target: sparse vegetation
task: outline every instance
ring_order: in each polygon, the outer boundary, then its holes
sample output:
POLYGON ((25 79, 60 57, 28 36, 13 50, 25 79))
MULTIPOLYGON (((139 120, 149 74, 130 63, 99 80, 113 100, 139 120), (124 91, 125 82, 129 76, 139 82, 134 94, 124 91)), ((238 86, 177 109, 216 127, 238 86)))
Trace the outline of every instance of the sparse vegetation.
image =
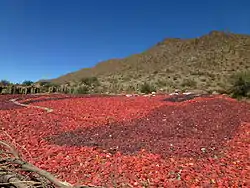
POLYGON ((27 86, 29 86, 33 84, 35 82, 28 80, 26 80, 22 82, 22 85, 27 86))
POLYGON ((78 86, 80 87, 75 87, 73 91, 73 94, 88 94, 89 92, 89 88, 86 86, 78 86))
POLYGON ((75 80, 77 83, 81 82, 86 85, 95 85, 100 79, 100 91, 104 93, 108 91, 109 85, 113 84, 110 77, 116 78, 118 82, 114 88, 113 86, 112 93, 116 87, 117 89, 126 87, 132 83, 141 83, 146 82, 155 83, 154 85, 157 90, 163 89, 171 92, 175 89, 202 90, 212 90, 216 85, 222 89, 226 88, 231 84, 227 81, 220 85, 216 84, 227 79, 228 75, 234 74, 235 70, 241 71, 246 70, 250 70, 249 61, 250 63, 250 54, 245 52, 250 51, 250 36, 244 35, 220 32, 215 31, 195 39, 168 39, 163 41, 142 53, 121 59, 113 59, 103 62, 92 68, 84 69, 66 75, 50 81, 53 83, 63 84, 69 81, 75 80), (171 87, 167 84, 172 82, 171 87), (162 80, 162 82, 157 80, 162 80))
POLYGON ((181 84, 182 87, 189 87, 194 88, 197 84, 197 82, 195 80, 191 79, 184 79, 182 83, 181 84))
MULTIPOLYGON (((235 97, 239 96, 246 97, 248 95, 248 83, 245 76, 234 78, 234 83, 228 82, 228 75, 234 74, 235 70, 249 72, 250 68, 249 64, 250 60, 250 54, 245 52, 250 51, 250 36, 229 33, 217 32, 212 32, 207 35, 194 39, 189 39, 185 40, 179 39, 171 39, 165 40, 148 50, 140 54, 133 55, 123 59, 113 59, 103 62, 92 68, 84 69, 76 72, 70 73, 57 79, 39 81, 42 92, 48 92, 50 87, 54 87, 50 91, 66 93, 116 93, 127 92, 132 93, 136 92, 149 93, 156 90, 161 91, 172 92, 176 89, 183 91, 187 90, 190 91, 194 90, 207 91, 211 93, 215 92, 228 90, 235 97), (59 87, 67 87, 62 89, 59 87), (230 86, 230 91, 228 89, 230 86)), ((0 85, 10 85, 11 83, 5 80, 1 80, 0 85)), ((28 85, 33 84, 29 81, 25 81, 22 85, 28 85)))
POLYGON ((140 88, 140 92, 143 93, 148 94, 156 91, 156 88, 150 84, 146 82, 142 84, 140 88))
POLYGON ((84 84, 88 86, 92 86, 92 85, 96 86, 100 84, 97 77, 87 77, 82 79, 81 78, 80 83, 84 84))
POLYGON ((48 87, 51 86, 51 83, 48 81, 41 81, 43 82, 39 82, 41 86, 47 87, 46 86, 48 87))
POLYGON ((239 72, 232 76, 232 85, 229 91, 234 98, 250 97, 250 71, 246 71, 242 72, 239 72))
POLYGON ((156 85, 159 87, 165 87, 167 84, 168 83, 164 80, 159 79, 158 81, 157 79, 156 85))

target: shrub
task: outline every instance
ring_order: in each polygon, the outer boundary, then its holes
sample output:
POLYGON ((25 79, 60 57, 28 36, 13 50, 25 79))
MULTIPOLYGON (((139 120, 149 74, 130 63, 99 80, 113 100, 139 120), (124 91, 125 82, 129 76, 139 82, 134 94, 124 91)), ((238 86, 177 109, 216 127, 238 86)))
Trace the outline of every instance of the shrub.
POLYGON ((249 95, 250 91, 250 71, 246 72, 241 72, 237 73, 231 77, 231 83, 232 85, 229 91, 234 98, 250 97, 249 95))
POLYGON ((81 79, 81 81, 80 82, 88 86, 93 86, 91 85, 98 86, 99 85, 99 81, 98 81, 97 77, 89 77, 81 79))
POLYGON ((150 84, 145 82, 142 86, 141 84, 140 91, 142 93, 148 94, 153 92, 156 91, 156 88, 151 85, 150 84))
POLYGON ((73 91, 74 94, 88 94, 89 92, 89 90, 87 86, 81 86, 79 87, 75 87, 73 91))

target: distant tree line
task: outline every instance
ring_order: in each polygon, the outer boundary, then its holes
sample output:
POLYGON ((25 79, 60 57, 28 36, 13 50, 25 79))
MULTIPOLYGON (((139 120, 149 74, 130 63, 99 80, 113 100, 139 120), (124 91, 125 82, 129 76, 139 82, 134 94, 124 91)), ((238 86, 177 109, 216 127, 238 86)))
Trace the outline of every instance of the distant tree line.
POLYGON ((32 86, 30 85, 34 84, 34 82, 29 80, 26 80, 24 81, 20 84, 16 83, 18 84, 15 84, 7 80, 4 79, 0 81, 0 85, 4 86, 15 85, 32 86))
MULTIPOLYGON (((43 93, 54 93, 77 94, 83 94, 104 93, 109 92, 109 88, 101 84, 97 77, 86 77, 77 81, 60 85, 46 81, 35 83, 33 81, 27 80, 24 81, 20 84, 14 84, 7 80, 0 80, 0 94, 8 93, 15 94, 43 93)), ((250 98, 250 71, 245 71, 243 72, 238 72, 230 77, 231 78, 226 81, 230 81, 230 87, 226 88, 223 92, 235 98, 250 98)), ((133 87, 129 87, 130 90, 127 92, 137 92, 146 94, 151 93, 157 91, 157 87, 160 83, 155 83, 157 84, 146 82, 142 82, 137 88, 137 89, 133 87)), ((185 82, 182 84, 187 88, 192 88, 193 85, 195 85, 194 81, 184 80, 185 82)), ((118 93, 124 91, 121 85, 117 89, 111 92, 118 93)), ((161 82, 160 85, 167 85, 161 82)), ((122 84, 120 83, 116 83, 117 84, 122 84)))

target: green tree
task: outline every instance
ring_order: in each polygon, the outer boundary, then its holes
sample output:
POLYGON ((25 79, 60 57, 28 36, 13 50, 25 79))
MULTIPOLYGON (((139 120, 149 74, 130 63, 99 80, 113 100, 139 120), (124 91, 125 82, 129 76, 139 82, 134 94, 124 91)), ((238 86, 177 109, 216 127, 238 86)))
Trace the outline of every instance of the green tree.
POLYGON ((11 85, 11 82, 7 80, 1 80, 0 83, 0 85, 6 86, 11 85))
POLYGON ((26 80, 22 82, 22 85, 29 86, 33 84, 35 82, 28 80, 26 80))

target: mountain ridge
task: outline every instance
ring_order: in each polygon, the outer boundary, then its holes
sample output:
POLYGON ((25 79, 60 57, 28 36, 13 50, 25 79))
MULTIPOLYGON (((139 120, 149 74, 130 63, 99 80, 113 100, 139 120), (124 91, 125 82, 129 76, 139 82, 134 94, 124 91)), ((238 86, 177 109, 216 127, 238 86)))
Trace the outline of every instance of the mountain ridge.
POLYGON ((237 34, 219 31, 212 31, 207 34, 196 38, 185 39, 175 38, 167 38, 157 43, 146 51, 123 58, 116 58, 101 62, 90 68, 84 68, 74 72, 69 73, 58 78, 49 80, 51 82, 56 84, 75 83, 86 77, 97 77, 100 81, 104 89, 111 92, 120 91, 138 90, 143 83, 147 82, 155 86, 158 90, 171 91, 175 89, 212 89, 222 89, 227 85, 226 83, 230 75, 237 71, 250 70, 250 35, 242 34, 237 34))

